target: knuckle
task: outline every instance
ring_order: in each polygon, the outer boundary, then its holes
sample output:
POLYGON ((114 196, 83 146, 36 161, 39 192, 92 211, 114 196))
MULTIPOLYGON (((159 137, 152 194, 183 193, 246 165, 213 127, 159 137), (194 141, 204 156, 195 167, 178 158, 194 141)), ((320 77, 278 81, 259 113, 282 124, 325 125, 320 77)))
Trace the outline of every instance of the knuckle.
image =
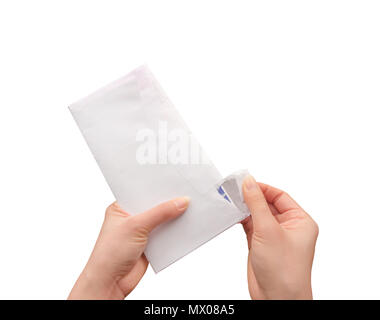
POLYGON ((312 233, 315 237, 316 238, 318 237, 319 233, 319 227, 317 223, 309 216, 310 218, 310 222, 311 220, 310 226, 312 233))
POLYGON ((133 225, 128 229, 125 230, 127 237, 128 240, 136 244, 140 244, 144 245, 147 243, 149 234, 149 230, 140 225, 134 224, 136 225, 133 225))
POLYGON ((140 219, 135 218, 135 216, 131 216, 126 223, 126 227, 125 228, 126 232, 134 235, 147 236, 149 233, 149 231, 147 227, 142 224, 139 220, 140 219))
POLYGON ((106 209, 105 214, 106 217, 112 214, 117 209, 117 205, 115 201, 114 203, 110 204, 106 209))
POLYGON ((260 225, 260 227, 256 228, 253 229, 253 240, 259 243, 265 243, 272 240, 277 238, 279 235, 278 230, 271 225, 267 224, 262 224, 264 225, 260 225))
POLYGON ((268 219, 263 219, 259 221, 261 222, 256 222, 256 228, 257 232, 261 233, 264 235, 271 235, 277 232, 277 229, 275 224, 273 224, 273 222, 268 219))
POLYGON ((314 231, 317 238, 319 234, 319 226, 313 219, 314 231))
POLYGON ((117 215, 120 216, 127 217, 130 215, 122 209, 117 202, 114 202, 106 208, 105 217, 117 215))

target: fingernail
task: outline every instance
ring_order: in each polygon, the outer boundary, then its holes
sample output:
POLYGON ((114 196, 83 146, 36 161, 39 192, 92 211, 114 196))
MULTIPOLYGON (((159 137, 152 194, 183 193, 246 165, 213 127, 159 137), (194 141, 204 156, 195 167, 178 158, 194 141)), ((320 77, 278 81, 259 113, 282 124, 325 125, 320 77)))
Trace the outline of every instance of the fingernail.
POLYGON ((245 188, 249 191, 249 190, 253 189, 253 188, 255 185, 255 181, 252 176, 247 176, 244 181, 245 188))
POLYGON ((175 199, 174 202, 178 210, 182 210, 188 207, 188 206, 190 199, 190 198, 186 196, 184 197, 180 197, 175 199))

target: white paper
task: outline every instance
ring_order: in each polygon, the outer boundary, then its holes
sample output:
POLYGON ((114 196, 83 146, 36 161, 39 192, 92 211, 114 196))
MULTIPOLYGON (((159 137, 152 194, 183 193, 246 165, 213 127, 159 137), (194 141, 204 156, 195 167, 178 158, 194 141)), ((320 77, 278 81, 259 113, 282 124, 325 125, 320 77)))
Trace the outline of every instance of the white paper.
POLYGON ((188 209, 182 216, 155 229, 151 234, 145 254, 156 273, 246 217, 248 213, 242 199, 241 192, 242 178, 248 173, 244 171, 223 180, 219 172, 211 162, 207 162, 198 142, 191 138, 189 156, 178 159, 174 156, 178 153, 172 152, 173 161, 164 153, 183 136, 192 136, 190 131, 174 107, 170 102, 147 67, 142 66, 121 79, 108 85, 69 107, 83 135, 119 205, 129 214, 138 214, 164 201, 181 196, 189 196, 191 200, 188 209), (153 163, 141 163, 141 155, 154 153, 140 153, 147 141, 141 139, 147 133, 155 134, 159 143, 150 146, 157 149, 156 157, 148 157, 153 163), (224 188, 231 199, 227 201, 217 190, 220 185, 227 181, 224 188), (236 185, 240 189, 236 193, 236 185), (163 139, 164 133, 168 134, 163 139))

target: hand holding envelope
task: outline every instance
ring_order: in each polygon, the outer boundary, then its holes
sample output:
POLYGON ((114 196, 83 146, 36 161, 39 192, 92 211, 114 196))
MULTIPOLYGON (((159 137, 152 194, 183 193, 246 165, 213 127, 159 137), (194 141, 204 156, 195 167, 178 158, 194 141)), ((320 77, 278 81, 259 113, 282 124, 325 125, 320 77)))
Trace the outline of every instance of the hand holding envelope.
POLYGON ((204 152, 146 67, 142 67, 69 107, 118 203, 111 204, 107 211, 103 226, 90 259, 70 294, 70 299, 124 299, 134 288, 145 273, 149 261, 156 273, 236 223, 241 221, 247 236, 249 253, 248 266, 248 286, 252 299, 312 299, 311 280, 311 270, 318 231, 318 227, 309 215, 285 192, 267 185, 258 183, 245 171, 240 171, 223 179, 204 152))
POLYGON ((185 212, 189 204, 189 199, 185 197, 181 197, 160 204, 142 213, 137 214, 133 216, 121 209, 119 205, 115 202, 107 208, 103 224, 94 248, 90 257, 84 269, 75 284, 69 296, 69 299, 124 299, 136 286, 144 275, 148 265, 148 261, 143 253, 146 247, 151 232, 160 225, 177 218, 185 212))

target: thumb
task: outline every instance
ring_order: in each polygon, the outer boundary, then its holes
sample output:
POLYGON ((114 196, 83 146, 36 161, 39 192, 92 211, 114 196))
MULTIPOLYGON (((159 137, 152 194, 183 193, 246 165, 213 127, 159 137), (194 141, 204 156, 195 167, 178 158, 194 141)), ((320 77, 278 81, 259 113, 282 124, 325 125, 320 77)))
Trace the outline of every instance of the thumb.
POLYGON ((149 232, 150 232, 159 225, 166 222, 171 220, 179 216, 185 212, 189 204, 190 198, 188 197, 180 197, 169 201, 162 203, 151 209, 143 213, 138 214, 134 216, 135 223, 149 232))
POLYGON ((247 206, 250 212, 252 217, 253 227, 255 232, 261 230, 269 228, 275 223, 275 221, 267 202, 261 189, 253 177, 249 175, 244 180, 243 185, 243 189, 244 199, 247 206))

